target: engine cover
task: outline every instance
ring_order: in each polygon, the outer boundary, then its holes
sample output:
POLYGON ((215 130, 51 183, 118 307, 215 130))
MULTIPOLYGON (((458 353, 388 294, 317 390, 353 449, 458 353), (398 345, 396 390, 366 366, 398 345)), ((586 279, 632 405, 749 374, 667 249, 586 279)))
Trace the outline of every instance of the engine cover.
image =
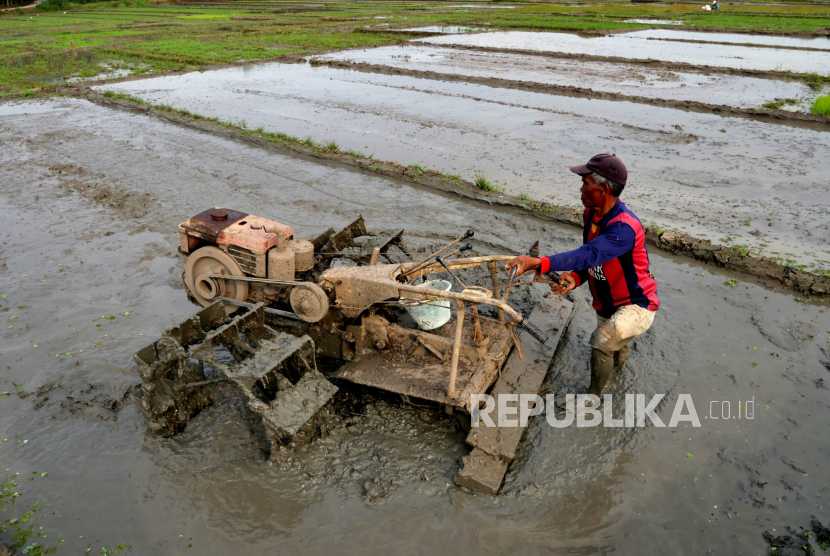
POLYGON ((187 237, 194 237, 219 246, 235 259, 245 273, 252 276, 266 277, 266 252, 273 247, 280 245, 293 238, 293 229, 280 223, 234 210, 217 207, 205 211, 181 223, 178 230, 182 236, 181 246, 184 253, 189 252, 187 237))

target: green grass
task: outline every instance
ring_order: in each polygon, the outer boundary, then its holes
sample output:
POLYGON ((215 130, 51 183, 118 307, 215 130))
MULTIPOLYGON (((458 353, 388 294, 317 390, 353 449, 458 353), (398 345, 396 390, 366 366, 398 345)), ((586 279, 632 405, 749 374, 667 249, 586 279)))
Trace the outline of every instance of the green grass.
POLYGON ((123 99, 130 100, 139 104, 144 103, 144 100, 140 98, 131 96, 124 93, 120 93, 111 91, 105 91, 104 96, 108 98, 123 99))
POLYGON ((484 176, 480 176, 476 178, 474 184, 480 189, 484 191, 498 191, 499 189, 495 186, 490 183, 484 176))
POLYGON ((812 107, 812 113, 816 115, 822 115, 830 117, 830 95, 817 98, 812 107))
POLYGON ((818 90, 822 88, 825 84, 830 83, 830 76, 825 76, 815 73, 809 73, 805 75, 805 83, 813 89, 818 90))
POLYGON ((781 108, 786 105, 793 105, 799 103, 798 99, 777 99, 764 104, 759 108, 766 110, 777 110, 781 108))
MULTIPOLYGON (((311 55, 328 51, 393 44, 411 37, 380 26, 383 22, 392 26, 457 25, 498 29, 596 32, 627 28, 649 28, 647 24, 626 23, 627 18, 653 18, 670 19, 705 29, 830 32, 830 4, 775 5, 769 2, 728 6, 719 13, 703 13, 699 3, 677 4, 662 3, 633 5, 615 0, 599 5, 581 6, 533 3, 510 10, 487 9, 484 1, 481 8, 459 9, 445 3, 421 2, 414 4, 346 1, 296 13, 274 9, 237 2, 203 8, 186 4, 160 4, 161 0, 46 0, 37 10, 13 11, 0 14, 0 95, 27 93, 69 79, 106 78, 106 67, 127 70, 135 74, 200 69, 213 65, 238 64, 290 55, 311 55), (392 16, 379 20, 376 16, 392 16)), ((826 84, 830 76, 798 76, 816 89, 826 84)))

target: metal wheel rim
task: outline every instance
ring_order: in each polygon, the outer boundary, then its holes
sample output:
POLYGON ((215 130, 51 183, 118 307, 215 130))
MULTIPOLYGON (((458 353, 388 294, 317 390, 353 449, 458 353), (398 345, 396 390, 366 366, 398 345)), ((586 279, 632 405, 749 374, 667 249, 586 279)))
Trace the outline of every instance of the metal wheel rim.
MULTIPOLYGON (((218 296, 230 298, 239 301, 246 301, 248 294, 248 282, 201 278, 208 274, 221 274, 244 277, 244 273, 236 262, 227 254, 214 246, 207 246, 197 250, 188 257, 185 270, 185 281, 190 292, 200 305, 207 306, 214 302, 213 298, 218 296), (214 292, 213 297, 208 297, 208 290, 214 292), (207 284, 214 285, 208 288, 207 284)), ((225 302, 225 308, 229 315, 239 307, 225 302)))
POLYGON ((303 284, 292 288, 290 295, 290 301, 292 309, 299 318, 307 322, 319 322, 328 313, 328 298, 323 289, 319 286, 315 284, 303 284))

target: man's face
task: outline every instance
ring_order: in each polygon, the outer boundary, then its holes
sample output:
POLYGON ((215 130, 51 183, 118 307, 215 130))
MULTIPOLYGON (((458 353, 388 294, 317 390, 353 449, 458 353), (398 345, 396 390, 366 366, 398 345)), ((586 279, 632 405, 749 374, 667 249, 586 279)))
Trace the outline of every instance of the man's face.
POLYGON ((582 176, 582 185, 580 190, 581 194, 581 201, 586 208, 597 208, 602 206, 604 200, 608 190, 607 186, 603 185, 597 185, 592 175, 582 176))

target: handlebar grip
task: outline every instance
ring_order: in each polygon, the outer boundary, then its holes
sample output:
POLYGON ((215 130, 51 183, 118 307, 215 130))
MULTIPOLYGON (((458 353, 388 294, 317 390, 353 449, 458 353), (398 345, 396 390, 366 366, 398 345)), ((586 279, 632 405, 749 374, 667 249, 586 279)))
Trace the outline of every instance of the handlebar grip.
POLYGON ((549 337, 534 325, 530 323, 523 320, 517 325, 521 328, 527 332, 532 336, 538 341, 543 344, 547 344, 549 337))
POLYGON ((535 258, 538 258, 540 253, 538 241, 536 241, 532 247, 528 250, 528 255, 535 258))
POLYGON ((474 230, 471 228, 469 228, 463 235, 461 238, 462 239, 467 239, 474 236, 474 230))
POLYGON ((471 242, 469 242, 467 243, 459 249, 459 252, 462 252, 472 250, 473 247, 471 242))
POLYGON ((554 271, 551 270, 544 274, 544 276, 554 282, 559 283, 560 281, 560 275, 558 272, 554 271))

